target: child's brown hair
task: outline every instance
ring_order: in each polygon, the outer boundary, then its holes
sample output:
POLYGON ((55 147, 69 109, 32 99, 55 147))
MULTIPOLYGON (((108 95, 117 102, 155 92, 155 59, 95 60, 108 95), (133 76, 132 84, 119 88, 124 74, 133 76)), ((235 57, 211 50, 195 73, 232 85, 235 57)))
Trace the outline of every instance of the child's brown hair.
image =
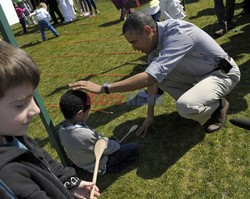
POLYGON ((1 41, 0 42, 0 98, 2 98, 7 90, 18 86, 24 83, 30 83, 35 89, 38 85, 40 80, 40 74, 38 69, 35 63, 31 57, 25 52, 22 50, 18 48, 16 48, 5 42, 1 41))

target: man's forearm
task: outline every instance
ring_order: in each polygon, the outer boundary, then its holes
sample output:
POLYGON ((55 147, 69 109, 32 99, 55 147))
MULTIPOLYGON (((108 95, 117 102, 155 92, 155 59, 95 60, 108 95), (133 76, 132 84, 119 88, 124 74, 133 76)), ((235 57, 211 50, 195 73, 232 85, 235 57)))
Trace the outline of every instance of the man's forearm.
POLYGON ((111 93, 120 92, 126 92, 135 90, 154 85, 156 82, 156 80, 151 76, 145 72, 141 72, 143 73, 140 73, 124 80, 110 84, 109 88, 109 92, 111 93))
POLYGON ((149 117, 153 118, 154 114, 154 109, 156 97, 158 89, 158 83, 156 83, 151 86, 149 86, 147 92, 148 90, 148 106, 147 117, 149 117))

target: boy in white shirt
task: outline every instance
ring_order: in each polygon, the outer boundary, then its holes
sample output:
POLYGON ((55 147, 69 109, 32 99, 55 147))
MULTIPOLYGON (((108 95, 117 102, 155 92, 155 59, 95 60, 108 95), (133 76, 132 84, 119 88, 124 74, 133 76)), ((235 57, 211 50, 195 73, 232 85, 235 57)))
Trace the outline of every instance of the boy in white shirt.
POLYGON ((45 30, 46 27, 51 30, 54 35, 54 36, 59 37, 59 35, 57 31, 55 29, 51 24, 49 21, 50 20, 50 16, 48 12, 47 11, 47 5, 44 3, 40 3, 39 6, 40 8, 36 10, 28 16, 30 16, 30 17, 34 15, 38 16, 37 17, 38 23, 40 30, 43 42, 44 41, 46 41, 45 30))

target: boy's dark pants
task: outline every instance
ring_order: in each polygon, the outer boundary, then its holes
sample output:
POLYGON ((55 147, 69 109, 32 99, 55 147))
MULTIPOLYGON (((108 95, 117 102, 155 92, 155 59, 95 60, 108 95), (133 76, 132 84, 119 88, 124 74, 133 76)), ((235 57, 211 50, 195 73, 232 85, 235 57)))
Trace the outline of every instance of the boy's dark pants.
POLYGON ((132 143, 123 144, 121 145, 119 150, 110 155, 109 154, 107 165, 107 173, 114 173, 119 172, 124 169, 128 166, 133 162, 138 159, 139 155, 139 152, 138 145, 136 142, 132 142, 132 143))
POLYGON ((27 33, 26 23, 24 18, 20 19, 19 18, 20 23, 22 26, 24 33, 27 33))

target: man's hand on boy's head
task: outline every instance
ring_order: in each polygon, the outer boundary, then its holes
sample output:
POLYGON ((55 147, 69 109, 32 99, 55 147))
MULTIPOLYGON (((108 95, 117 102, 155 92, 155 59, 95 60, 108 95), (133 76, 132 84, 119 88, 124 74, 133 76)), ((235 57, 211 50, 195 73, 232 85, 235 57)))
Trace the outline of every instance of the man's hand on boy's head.
POLYGON ((81 181, 81 182, 78 187, 79 188, 75 189, 73 193, 75 198, 80 199, 88 199, 90 195, 90 193, 93 187, 94 190, 95 189, 94 195, 94 199, 95 199, 99 198, 100 194, 99 192, 99 188, 95 185, 94 184, 93 182, 81 181))
POLYGON ((102 86, 94 83, 90 81, 76 81, 78 82, 71 83, 70 82, 69 87, 74 90, 81 90, 93 93, 95 93, 99 94, 104 93, 104 90, 102 86))

